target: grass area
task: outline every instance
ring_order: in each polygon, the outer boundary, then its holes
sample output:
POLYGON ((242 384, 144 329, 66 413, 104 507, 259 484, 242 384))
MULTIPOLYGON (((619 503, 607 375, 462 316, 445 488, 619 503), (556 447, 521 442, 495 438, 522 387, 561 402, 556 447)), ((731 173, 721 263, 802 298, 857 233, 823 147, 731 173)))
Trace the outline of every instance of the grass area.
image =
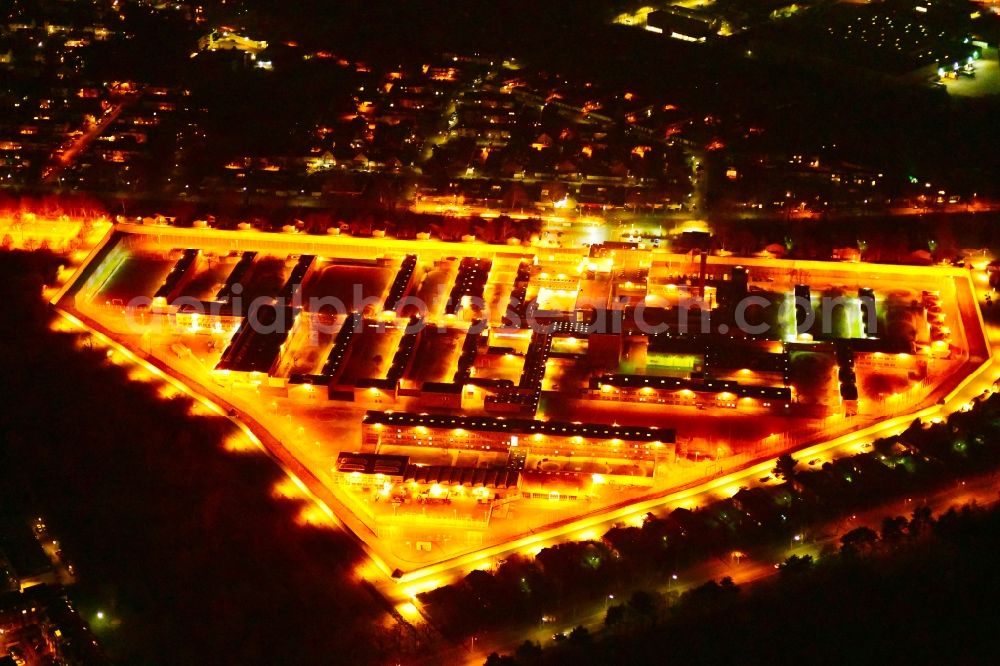
POLYGON ((415 296, 421 303, 426 304, 429 318, 438 318, 443 311, 448 298, 451 285, 457 274, 457 262, 449 261, 422 268, 423 273, 419 280, 419 285, 415 292, 415 296))
POLYGON ((457 329, 446 329, 440 332, 437 328, 429 327, 421 332, 421 337, 414 356, 414 361, 409 374, 408 379, 418 384, 425 382, 450 382, 456 370, 457 357, 465 337, 465 332, 457 329))
POLYGON ((154 255, 129 255, 118 266, 97 292, 94 301, 99 304, 127 304, 130 300, 141 297, 151 298, 156 291, 162 284, 179 257, 172 259, 154 255))
POLYGON ((225 283, 239 259, 239 256, 227 257, 211 257, 202 255, 199 259, 199 263, 194 276, 183 288, 180 293, 180 297, 193 298, 199 300, 212 300, 225 283))
POLYGON ((335 325, 312 325, 315 320, 309 319, 307 314, 302 314, 301 324, 296 335, 286 343, 285 350, 276 374, 285 377, 295 374, 317 374, 321 372, 327 358, 333 347, 335 338, 344 320, 339 318, 335 325))
POLYGON ((243 290, 240 296, 245 307, 249 306, 258 299, 269 300, 277 297, 285 283, 290 268, 286 259, 274 256, 258 256, 242 281, 243 290))
POLYGON ((363 311, 370 305, 376 313, 381 310, 386 289, 395 275, 396 267, 388 266, 339 264, 334 260, 322 264, 316 268, 303 290, 303 303, 310 311, 309 299, 321 299, 344 305, 344 312, 363 311))
POLYGON ((381 330, 377 327, 365 326, 352 340, 348 362, 340 380, 343 384, 352 384, 360 379, 383 378, 389 367, 403 333, 402 329, 391 329, 381 330))

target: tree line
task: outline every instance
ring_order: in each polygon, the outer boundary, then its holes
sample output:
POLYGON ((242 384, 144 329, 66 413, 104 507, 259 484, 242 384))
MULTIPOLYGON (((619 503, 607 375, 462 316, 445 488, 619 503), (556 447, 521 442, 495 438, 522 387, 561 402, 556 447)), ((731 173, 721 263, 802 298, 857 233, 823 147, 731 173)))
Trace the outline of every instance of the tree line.
MULTIPOLYGON (((516 554, 497 564, 491 571, 475 570, 461 581, 421 594, 420 599, 433 623, 447 635, 455 639, 506 627, 537 625, 543 616, 571 611, 575 606, 597 603, 607 595, 664 586, 674 572, 712 558, 729 556, 732 552, 787 545, 794 535, 808 534, 809 526, 843 518, 858 510, 955 484, 964 478, 1000 469, 1000 396, 994 394, 977 402, 970 411, 953 413, 947 420, 937 424, 916 422, 898 436, 877 439, 865 452, 823 464, 820 468, 799 465, 788 455, 780 457, 772 474, 782 482, 749 489, 697 509, 678 508, 663 516, 648 514, 641 526, 616 525, 598 540, 562 543, 542 550, 533 558, 516 554)), ((851 538, 854 548, 869 551, 861 533, 851 538)))

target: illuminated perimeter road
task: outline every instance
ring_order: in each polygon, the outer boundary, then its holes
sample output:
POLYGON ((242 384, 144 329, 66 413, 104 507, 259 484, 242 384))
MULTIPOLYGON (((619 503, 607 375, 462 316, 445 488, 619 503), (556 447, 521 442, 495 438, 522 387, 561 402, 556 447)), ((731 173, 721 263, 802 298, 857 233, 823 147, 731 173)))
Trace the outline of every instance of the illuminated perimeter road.
MULTIPOLYGON (((96 323, 87 321, 60 307, 60 301, 72 285, 72 279, 52 298, 51 303, 70 325, 90 333, 98 343, 116 351, 127 362, 138 366, 187 395, 214 413, 232 420, 250 442, 271 455, 305 497, 314 503, 331 523, 343 528, 357 540, 370 562, 359 567, 359 574, 368 580, 406 616, 416 613, 413 603, 415 594, 449 583, 474 569, 490 567, 497 561, 514 554, 533 555, 544 548, 563 541, 578 539, 597 539, 615 524, 637 522, 647 513, 705 504, 718 498, 732 496, 743 486, 754 486, 774 468, 775 460, 769 459, 740 470, 666 495, 539 530, 511 541, 462 555, 393 577, 387 564, 348 524, 353 522, 347 513, 342 521, 330 506, 339 504, 332 494, 284 449, 280 442, 253 420, 239 415, 224 401, 169 369, 124 346, 102 330, 96 323)), ((828 459, 860 452, 873 440, 902 432, 916 419, 935 421, 963 408, 973 399, 991 389, 998 370, 991 351, 1000 345, 1000 337, 993 328, 982 325, 990 340, 990 357, 970 374, 938 404, 896 417, 825 442, 807 446, 793 453, 796 459, 807 461, 820 457, 828 459)))

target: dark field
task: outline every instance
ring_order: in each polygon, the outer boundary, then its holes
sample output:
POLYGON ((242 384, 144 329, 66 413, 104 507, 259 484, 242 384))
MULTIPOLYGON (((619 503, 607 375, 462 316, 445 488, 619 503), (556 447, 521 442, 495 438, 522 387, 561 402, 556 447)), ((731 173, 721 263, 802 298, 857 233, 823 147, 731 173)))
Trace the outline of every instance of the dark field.
POLYGON ((152 386, 127 382, 124 370, 109 363, 103 350, 76 349, 75 336, 49 332, 46 307, 37 298, 41 282, 36 272, 54 261, 41 255, 4 254, 0 256, 0 291, 6 299, 0 349, 7 361, 5 401, 0 412, 0 510, 17 515, 42 515, 62 541, 62 551, 76 566, 80 583, 69 591, 86 619, 93 620, 99 608, 118 626, 97 626, 97 634, 112 659, 121 663, 191 664, 200 663, 368 663, 384 661, 397 644, 374 598, 356 582, 351 570, 360 553, 344 534, 298 526, 299 502, 273 499, 272 488, 285 477, 260 453, 226 453, 223 442, 235 429, 223 418, 190 416, 187 399, 161 400, 152 386))
POLYGON ((101 287, 95 297, 95 302, 102 304, 126 304, 132 299, 141 297, 150 298, 162 284, 179 257, 170 258, 136 255, 126 258, 101 287))
POLYGON ((226 256, 222 257, 203 255, 200 260, 195 273, 193 277, 181 291, 180 296, 202 300, 213 300, 218 291, 222 288, 233 269, 238 262, 239 256, 226 256))
POLYGON ((256 301, 265 302, 278 296, 285 283, 292 261, 278 257, 265 255, 258 256, 251 267, 241 281, 243 289, 241 297, 246 308, 256 301))
POLYGON ((391 267, 341 264, 332 261, 318 265, 312 277, 310 277, 303 289, 303 304, 312 311, 310 299, 324 299, 316 301, 321 305, 331 302, 336 312, 338 303, 344 313, 365 311, 369 305, 375 313, 381 312, 383 294, 394 277, 398 266, 391 267))

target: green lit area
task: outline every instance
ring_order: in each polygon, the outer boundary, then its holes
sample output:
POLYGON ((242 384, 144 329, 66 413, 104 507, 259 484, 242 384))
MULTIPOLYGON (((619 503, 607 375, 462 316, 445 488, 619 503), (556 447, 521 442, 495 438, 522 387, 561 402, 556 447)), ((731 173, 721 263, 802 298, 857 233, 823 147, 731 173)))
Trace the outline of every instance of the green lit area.
POLYGON ((666 354, 664 353, 648 353, 647 358, 647 368, 659 370, 666 370, 690 372, 694 370, 696 366, 701 364, 703 358, 699 355, 666 354))
POLYGON ((573 337, 559 338, 553 338, 551 349, 552 353, 577 354, 583 354, 587 352, 588 344, 587 339, 578 339, 573 337))

